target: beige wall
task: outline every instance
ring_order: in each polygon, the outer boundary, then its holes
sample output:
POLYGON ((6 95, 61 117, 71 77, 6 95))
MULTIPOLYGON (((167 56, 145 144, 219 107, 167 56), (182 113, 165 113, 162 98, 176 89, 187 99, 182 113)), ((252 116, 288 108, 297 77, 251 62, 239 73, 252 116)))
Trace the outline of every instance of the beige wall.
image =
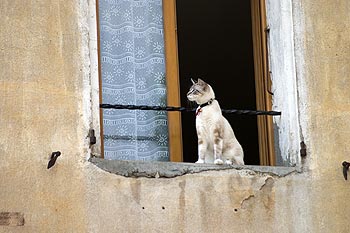
POLYGON ((87 228, 87 220, 84 216, 86 212, 85 198, 86 194, 86 178, 82 170, 84 164, 86 151, 84 143, 86 133, 83 119, 82 102, 84 67, 82 56, 83 33, 79 15, 80 9, 77 1, 54 1, 3 0, 0 4, 0 111, 1 115, 0 122, 1 133, 0 140, 0 211, 19 212, 24 213, 25 223, 24 227, 6 227, 0 226, 0 232, 84 232, 87 228), (54 170, 46 170, 50 153, 58 150, 63 152, 54 170))
POLYGON ((24 214, 25 226, 0 226, 0 232, 213 232, 349 232, 350 206, 349 182, 344 181, 341 171, 341 161, 350 159, 350 149, 348 141, 350 137, 350 60, 350 0, 296 0, 292 2, 293 12, 295 62, 301 130, 308 149, 308 155, 301 163, 301 173, 296 172, 283 177, 257 172, 250 169, 238 170, 211 171, 171 178, 128 178, 105 172, 87 161, 88 146, 86 137, 91 119, 89 107, 89 57, 87 1, 52 1, 2 0, 0 4, 0 94, 0 211, 20 212, 24 214), (56 165, 50 170, 46 169, 49 155, 56 150, 63 152, 56 165))

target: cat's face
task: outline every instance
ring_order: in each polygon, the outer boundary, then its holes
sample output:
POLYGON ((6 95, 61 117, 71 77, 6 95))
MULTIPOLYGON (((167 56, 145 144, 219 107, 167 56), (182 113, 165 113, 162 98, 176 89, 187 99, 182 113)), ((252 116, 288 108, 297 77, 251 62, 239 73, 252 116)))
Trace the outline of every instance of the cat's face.
POLYGON ((206 102, 211 98, 214 96, 210 95, 211 89, 209 85, 207 83, 200 79, 196 82, 195 81, 191 79, 191 80, 193 84, 190 88, 189 93, 188 91, 187 96, 188 100, 198 102, 196 103, 201 104, 201 102, 206 102))

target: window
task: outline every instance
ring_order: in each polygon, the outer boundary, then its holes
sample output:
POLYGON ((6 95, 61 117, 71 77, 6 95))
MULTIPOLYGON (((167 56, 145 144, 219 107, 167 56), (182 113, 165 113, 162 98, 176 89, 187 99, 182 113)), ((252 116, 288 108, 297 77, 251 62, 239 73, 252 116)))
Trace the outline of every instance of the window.
MULTIPOLYGON (((244 105, 234 104, 229 95, 233 91, 221 89, 218 83, 214 88, 222 107, 229 108, 271 110, 271 82, 269 77, 267 53, 267 31, 264 0, 240 1, 230 1, 222 0, 222 3, 209 1, 162 0, 129 1, 100 0, 98 5, 99 51, 101 87, 101 98, 105 103, 185 106, 184 94, 190 84, 189 79, 192 75, 201 77, 209 82, 216 81, 226 87, 241 75, 247 81, 237 81, 237 84, 249 86, 243 99, 250 99, 250 103, 244 105), (221 32, 232 29, 234 36, 230 39, 232 32, 214 34, 209 31, 202 31, 202 41, 211 40, 216 42, 225 41, 226 49, 232 53, 222 58, 226 62, 214 64, 213 69, 200 72, 200 68, 207 67, 204 62, 209 62, 208 56, 217 56, 215 48, 209 47, 200 54, 191 54, 192 58, 196 56, 203 61, 198 62, 198 71, 192 68, 197 64, 191 63, 191 68, 186 68, 186 63, 192 60, 183 60, 192 51, 183 42, 186 37, 186 26, 190 26, 185 19, 195 12, 185 12, 193 9, 212 10, 211 4, 217 4, 217 14, 197 12, 204 22, 199 22, 200 28, 209 29, 210 20, 215 19, 214 25, 222 25, 221 32), (159 82, 153 90, 160 95, 144 96, 149 91, 148 86, 157 75, 159 82), (157 57, 150 68, 141 63, 149 61, 146 57, 157 57), (235 67, 233 73, 226 74, 227 70, 221 69, 220 64, 231 67, 235 67), (230 17, 241 12, 232 10, 244 9, 245 14, 239 14, 244 18, 230 17), (149 34, 156 33, 150 38, 141 38, 147 29, 149 34), (241 66, 241 61, 246 62, 242 73, 235 73, 241 66), (243 43, 250 45, 244 46, 237 38, 249 38, 243 43), (136 68, 130 64, 136 60, 141 62, 136 68), (239 57, 234 57, 234 53, 241 55, 246 53, 245 58, 239 57), (120 20, 116 24, 108 22, 112 20, 120 20), (118 47, 120 52, 113 53, 118 47), (163 13, 163 23, 161 17, 159 13, 163 13), (165 27, 159 27, 160 21, 165 27), (220 98, 220 93, 227 93, 220 98), (148 29, 146 24, 151 25, 148 29)), ((146 114, 142 111, 126 110, 103 110, 101 113, 103 125, 101 129, 102 148, 105 158, 132 159, 148 160, 148 159, 192 162, 194 158, 188 155, 196 155, 196 136, 191 135, 190 128, 194 130, 194 118, 192 114, 175 112, 146 114), (154 125, 149 128, 143 127, 142 122, 148 122, 154 125), (135 154, 140 152, 146 155, 136 158, 135 154), (150 155, 155 152, 159 152, 157 158, 150 155), (134 128, 138 120, 142 123, 134 128), (161 123, 155 126, 154 121, 161 123), (117 136, 112 132, 118 131, 117 136), (192 143, 190 148, 185 146, 192 143), (119 149, 122 144, 124 149, 119 149), (160 142, 164 142, 163 147, 160 142)), ((252 141, 252 145, 244 146, 246 164, 259 165, 275 165, 272 117, 263 116, 255 117, 236 117, 231 123, 238 120, 238 125, 245 121, 254 122, 246 127, 252 127, 249 135, 237 136, 239 141, 252 141), (253 139, 250 135, 255 135, 253 139)), ((232 125, 236 134, 247 129, 237 129, 237 125, 232 125)), ((232 98, 239 100, 242 95, 232 98)))
MULTIPOLYGON (((116 103, 126 105, 167 105, 165 69, 164 36, 163 31, 162 0, 122 1, 105 0, 99 2, 100 61, 102 99, 103 103, 116 103)), ((150 111, 119 109, 103 109, 102 113, 103 119, 104 158, 108 159, 127 160, 150 160, 169 161, 167 111, 150 111)))

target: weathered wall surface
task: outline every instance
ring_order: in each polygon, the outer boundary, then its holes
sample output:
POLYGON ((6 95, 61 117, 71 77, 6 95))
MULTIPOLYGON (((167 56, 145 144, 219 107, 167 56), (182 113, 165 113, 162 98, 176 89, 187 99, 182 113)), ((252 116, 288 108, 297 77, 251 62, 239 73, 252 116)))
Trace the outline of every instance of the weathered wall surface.
POLYGON ((311 215, 307 216, 303 210, 307 205, 305 193, 309 191, 303 175, 293 175, 292 179, 285 177, 278 178, 267 174, 262 174, 249 170, 236 171, 232 170, 217 172, 210 171, 197 174, 192 174, 170 179, 126 178, 103 172, 95 167, 91 183, 97 185, 91 194, 99 199, 91 203, 91 208, 99 211, 90 213, 91 220, 95 217, 95 221, 90 226, 90 232, 124 232, 126 228, 128 232, 191 232, 195 233, 214 232, 230 233, 235 232, 311 232, 305 222, 309 220, 311 215), (304 203, 300 203, 301 197, 304 203), (100 217, 96 221, 96 216, 100 217))
MULTIPOLYGON (((269 53, 269 61, 270 75, 272 80, 273 104, 273 109, 280 111, 283 113, 280 117, 273 117, 275 132, 276 163, 281 166, 294 166, 300 163, 299 155, 299 146, 301 140, 299 128, 298 102, 297 95, 297 88, 295 66, 294 43, 293 16, 292 18, 293 9, 291 1, 286 1, 266 0, 267 16, 267 23, 270 30, 267 35, 267 41, 269 53)), ((301 27, 300 23, 296 25, 301 27)))
POLYGON ((325 0, 315 1, 299 0, 301 1, 293 1, 295 23, 303 26, 295 28, 296 60, 300 116, 302 129, 308 149, 309 157, 303 162, 306 169, 310 170, 312 180, 310 205, 312 206, 312 222, 315 232, 348 232, 350 228, 346 223, 350 220, 348 213, 350 206, 347 201, 349 197, 349 183, 341 179, 341 161, 350 160, 349 154, 350 150, 348 142, 350 135, 350 126, 349 122, 350 110, 350 55, 350 1, 329 1, 325 0))
POLYGON ((350 219, 349 184, 341 175, 341 161, 349 160, 350 116, 350 60, 350 1, 346 0, 283 0, 292 5, 294 45, 287 48, 294 48, 296 74, 297 104, 299 115, 301 136, 308 148, 308 156, 301 161, 301 171, 281 177, 267 173, 256 172, 250 169, 236 170, 210 171, 171 178, 128 178, 106 172, 87 161, 88 146, 86 137, 91 115, 87 107, 89 103, 89 65, 87 19, 87 1, 35 1, 3 0, 0 4, 0 13, 2 17, 0 24, 0 129, 0 212, 19 212, 24 214, 24 226, 0 226, 0 232, 177 232, 349 232, 350 219), (63 152, 57 163, 50 171, 46 169, 50 152, 58 150, 63 152))
POLYGON ((350 125, 348 122, 350 111, 350 95, 349 91, 350 85, 350 1, 308 1, 304 0, 294 2, 295 9, 301 9, 294 12, 296 20, 303 25, 303 31, 296 27, 295 38, 297 46, 296 51, 297 57, 296 61, 300 100, 300 114, 302 126, 309 136, 310 151, 313 155, 308 161, 311 168, 321 176, 329 176, 331 171, 338 166, 339 162, 344 159, 349 159, 350 146, 347 142, 350 135, 350 125))
POLYGON ((84 38, 82 14, 85 12, 80 8, 87 8, 77 1, 53 1, 1 0, 0 5, 0 75, 0 126, 1 130, 0 141, 0 212, 6 211, 23 213, 25 221, 24 226, 14 227, 0 226, 0 232, 86 232, 87 221, 84 217, 85 209, 85 177, 82 171, 82 165, 85 161, 86 152, 84 146, 86 133, 85 122, 83 118, 82 100, 84 73, 87 63, 82 59, 84 38), (63 152, 53 170, 46 169, 50 153, 58 150, 63 152))

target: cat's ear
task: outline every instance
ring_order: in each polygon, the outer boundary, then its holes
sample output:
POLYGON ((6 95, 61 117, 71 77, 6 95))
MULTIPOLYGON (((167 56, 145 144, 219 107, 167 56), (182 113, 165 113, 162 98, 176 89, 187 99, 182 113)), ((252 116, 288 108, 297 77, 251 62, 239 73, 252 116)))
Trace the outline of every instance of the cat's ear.
POLYGON ((207 84, 202 80, 203 79, 198 78, 198 84, 203 85, 207 84))
POLYGON ((192 83, 195 84, 196 84, 195 80, 194 80, 191 78, 192 83))

